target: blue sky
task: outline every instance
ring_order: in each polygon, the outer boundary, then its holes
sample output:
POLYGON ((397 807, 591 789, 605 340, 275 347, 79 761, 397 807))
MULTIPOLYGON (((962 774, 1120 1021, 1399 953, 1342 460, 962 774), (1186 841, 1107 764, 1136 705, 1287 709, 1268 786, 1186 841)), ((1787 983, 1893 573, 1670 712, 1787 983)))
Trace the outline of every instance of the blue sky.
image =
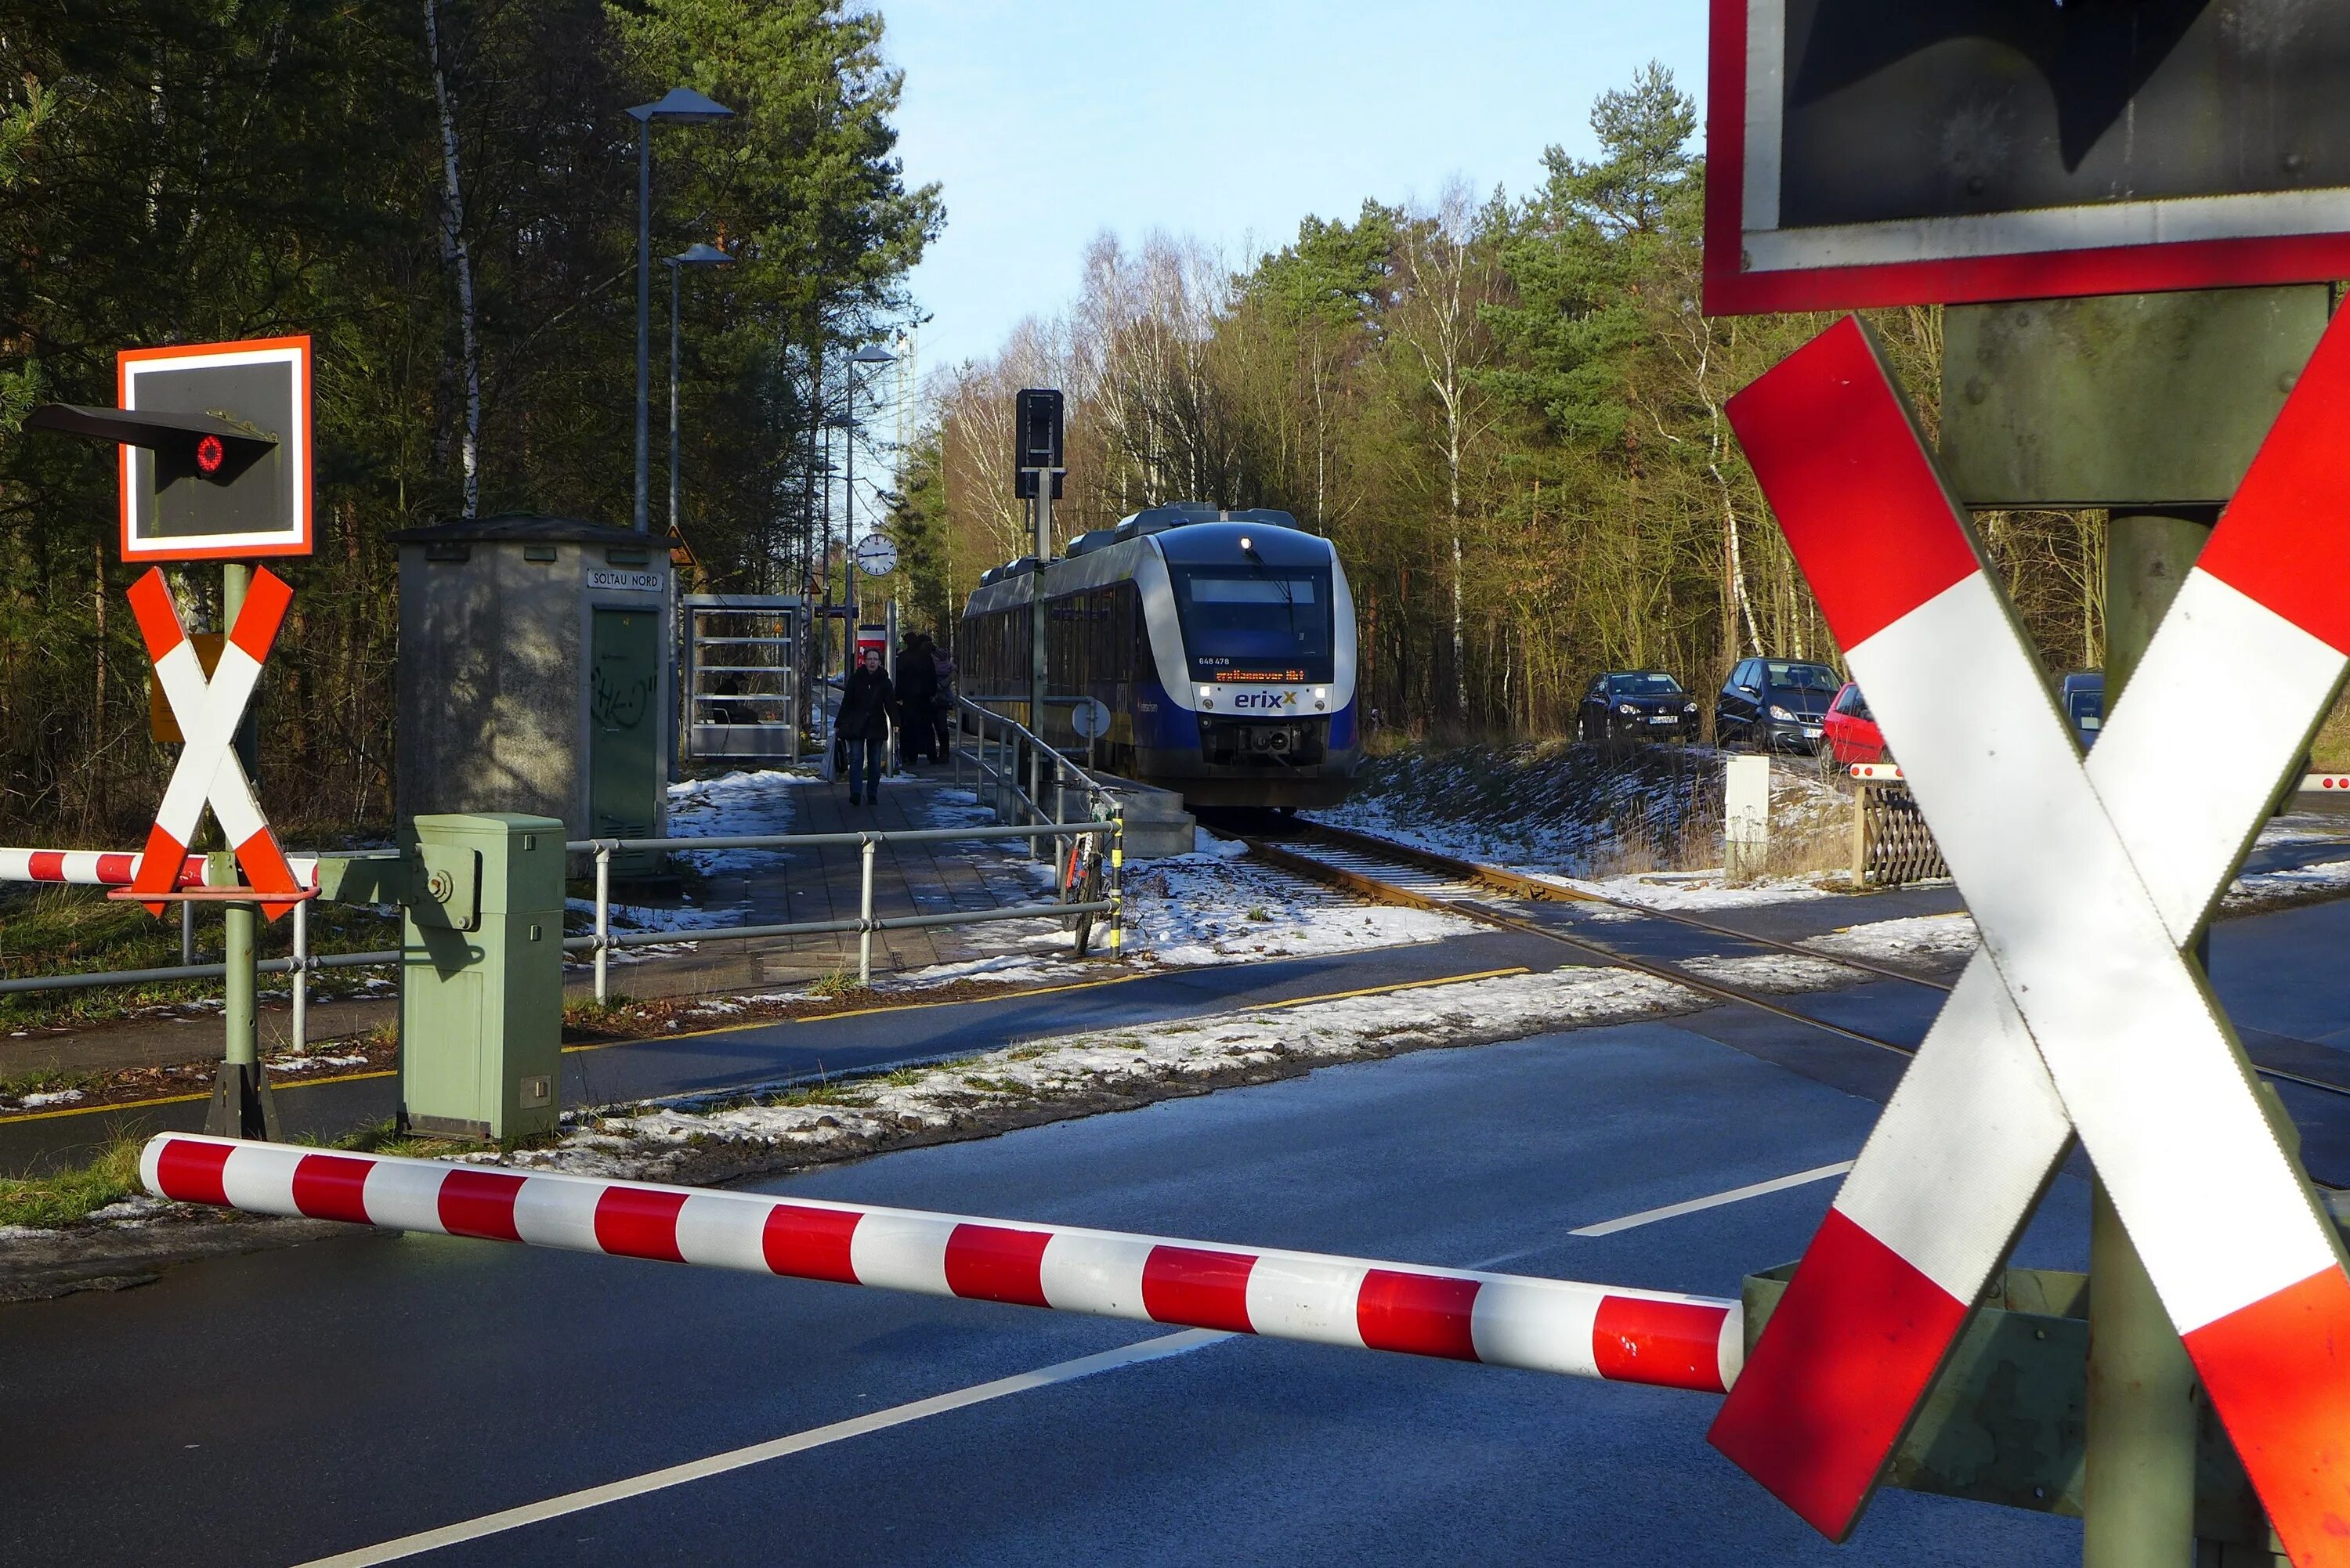
POLYGON ((1364 198, 1433 200, 1455 173, 1483 193, 1499 182, 1519 195, 1536 184, 1545 144, 1589 152, 1588 107, 1653 57, 1702 100, 1705 17, 1700 0, 881 0, 888 55, 906 72, 899 148, 910 182, 941 182, 949 218, 943 237, 912 276, 922 308, 936 315, 920 337, 922 372, 991 352, 1022 317, 1056 314, 1076 293, 1083 247, 1104 228, 1135 243, 1154 227, 1197 236, 1241 259, 1286 241, 1305 215, 1352 216, 1364 198))

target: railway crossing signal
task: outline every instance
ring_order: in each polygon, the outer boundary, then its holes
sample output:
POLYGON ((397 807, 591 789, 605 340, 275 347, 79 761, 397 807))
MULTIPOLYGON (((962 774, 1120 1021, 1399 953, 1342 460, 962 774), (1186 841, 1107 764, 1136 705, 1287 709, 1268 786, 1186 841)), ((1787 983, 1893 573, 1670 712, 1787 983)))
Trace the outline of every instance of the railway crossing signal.
POLYGON ((2340 88, 2350 54, 2350 8, 2291 0, 2140 0, 2131 5, 1967 0, 1892 5, 1880 0, 1711 0, 1704 298, 1710 314, 2030 298, 2333 280, 2350 274, 2350 98, 2340 88))
MULTIPOLYGON (((130 602, 159 683, 185 739, 131 887, 139 894, 170 893, 206 805, 210 805, 254 890, 265 895, 296 894, 300 887, 256 799, 234 741, 292 597, 290 587, 265 569, 257 571, 209 680, 160 568, 151 568, 129 590, 130 602)), ((286 912, 283 903, 264 903, 271 919, 286 912)), ((150 913, 161 914, 162 902, 147 901, 150 913)))
POLYGON ((2182 948, 2190 944, 2340 683, 2350 642, 2350 481, 2333 447, 2350 406, 2350 337, 2330 330, 2138 668, 2145 678, 2114 711, 2085 767, 1891 377, 1858 322, 1846 319, 1733 399, 1730 414, 1782 525, 1981 928, 1984 944, 1890 1103, 1713 1427, 1713 1442, 1827 1534, 1846 1533, 1975 1304, 2076 1134, 2096 1167, 2281 1538, 2301 1565, 2350 1563, 2350 1289, 2337 1237, 2264 1110, 2250 1064, 2182 948), (2264 673, 2237 746, 2221 754, 2196 740, 2222 681, 2249 658, 2264 673))

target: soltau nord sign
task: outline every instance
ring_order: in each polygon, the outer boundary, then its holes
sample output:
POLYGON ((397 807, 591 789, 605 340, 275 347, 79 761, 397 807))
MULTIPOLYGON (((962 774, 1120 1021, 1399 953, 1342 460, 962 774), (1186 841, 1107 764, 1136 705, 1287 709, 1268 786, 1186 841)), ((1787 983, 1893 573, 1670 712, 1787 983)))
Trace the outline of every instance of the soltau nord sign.
POLYGON ((2350 465, 2341 461, 2340 432, 2350 421, 2350 324, 2338 319, 2317 350, 2084 762, 1994 573, 1874 343, 1850 317, 1733 398, 1728 412, 1767 496, 1981 929, 1983 940, 1857 1159, 1711 1429, 1711 1440, 1820 1530, 1844 1536, 2075 1137, 2094 1164, 2278 1533, 2300 1568, 2350 1568, 2350 1289, 2339 1238, 2262 1102, 2251 1065, 2199 971, 2185 957, 2339 688, 2350 653, 2350 465), (2216 707, 2234 712, 2239 743, 2212 748, 2199 740, 2216 707))
POLYGON ((1705 306, 1713 314, 2002 300, 2332 280, 2350 275, 2350 4, 2314 0, 1712 0, 1708 138, 1705 306))

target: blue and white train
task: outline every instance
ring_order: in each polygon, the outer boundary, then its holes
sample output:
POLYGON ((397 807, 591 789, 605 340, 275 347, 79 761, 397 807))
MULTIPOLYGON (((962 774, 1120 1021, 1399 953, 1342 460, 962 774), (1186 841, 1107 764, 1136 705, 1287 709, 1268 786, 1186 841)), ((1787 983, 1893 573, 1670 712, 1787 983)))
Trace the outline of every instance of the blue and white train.
POLYGON ((1180 792, 1192 806, 1314 807, 1336 805, 1349 790, 1360 754, 1355 607, 1345 573, 1329 541, 1299 530, 1288 513, 1182 504, 1149 508, 1073 542, 1068 556, 1038 566, 1028 557, 985 573, 963 612, 956 649, 963 693, 994 710, 1025 720, 1031 656, 1030 608, 1040 592, 1047 609, 1047 741, 1081 752, 1067 699, 1092 697, 1107 706, 1111 721, 1095 753, 1103 770, 1180 792))

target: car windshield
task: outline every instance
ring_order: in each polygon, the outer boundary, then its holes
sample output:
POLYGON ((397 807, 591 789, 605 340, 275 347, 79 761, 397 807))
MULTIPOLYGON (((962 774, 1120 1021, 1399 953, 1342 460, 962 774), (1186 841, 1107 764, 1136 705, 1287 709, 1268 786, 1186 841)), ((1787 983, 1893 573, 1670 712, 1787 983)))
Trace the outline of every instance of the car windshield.
POLYGON ((1671 675, 1660 672, 1640 672, 1610 676, 1607 680, 1607 690, 1611 695, 1666 697, 1684 694, 1683 690, 1671 675))
POLYGON ((1783 691, 1811 691, 1832 695, 1842 683, 1840 678, 1827 666, 1816 663, 1766 660, 1766 683, 1773 689, 1783 691))
POLYGON ((1329 574, 1294 568, 1177 568, 1172 575, 1178 614, 1197 679, 1326 680, 1331 678, 1333 628, 1329 574))

